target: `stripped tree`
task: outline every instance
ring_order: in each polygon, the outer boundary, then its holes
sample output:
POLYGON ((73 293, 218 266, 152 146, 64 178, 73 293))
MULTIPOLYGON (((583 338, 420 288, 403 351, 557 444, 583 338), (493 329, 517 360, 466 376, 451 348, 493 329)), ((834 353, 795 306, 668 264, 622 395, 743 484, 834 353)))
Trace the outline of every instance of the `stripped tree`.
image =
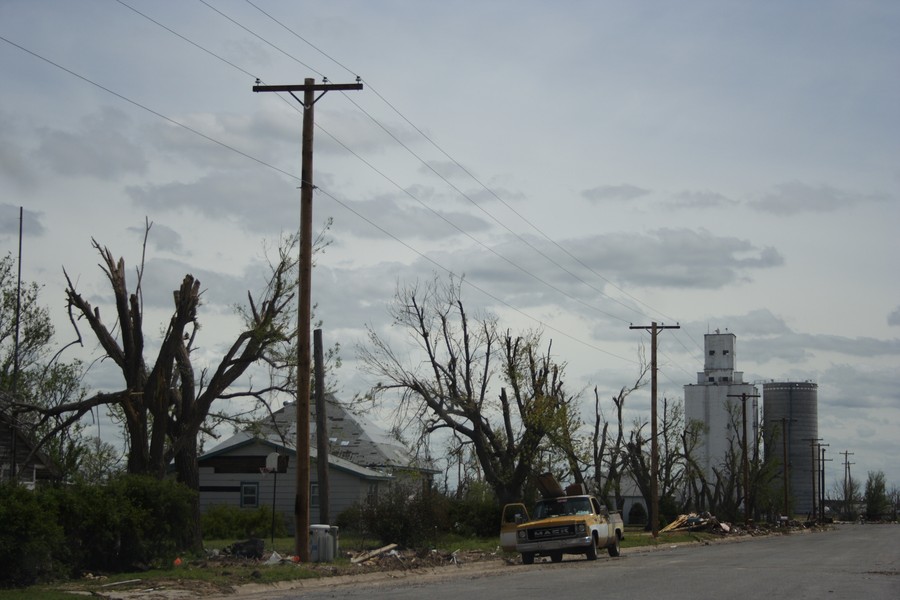
MULTIPOLYGON (((44 421, 66 415, 48 435, 61 431, 96 406, 105 406, 122 420, 127 448, 127 471, 163 478, 169 464, 173 463, 179 481, 195 491, 199 488, 198 454, 200 433, 207 424, 214 402, 222 397, 259 396, 269 390, 231 389, 251 365, 264 358, 269 349, 285 340, 291 333, 286 317, 286 308, 292 297, 287 270, 290 262, 283 260, 272 268, 262 302, 257 302, 249 292, 243 327, 215 368, 195 371, 191 356, 199 329, 198 310, 201 303, 201 282, 191 275, 187 274, 172 295, 173 311, 154 358, 146 356, 142 283, 144 270, 143 260, 137 269, 135 289, 129 292, 124 259, 115 260, 110 250, 92 239, 92 244, 101 256, 101 267, 110 285, 115 307, 111 323, 103 320, 100 308, 92 306, 78 291, 66 272, 66 295, 70 319, 81 341, 78 321, 86 321, 106 357, 121 370, 122 384, 118 390, 99 392, 79 401, 48 408, 34 407, 44 421)), ((192 549, 201 549, 202 542, 199 526, 199 499, 194 500, 194 531, 187 532, 186 541, 192 549)), ((145 229, 144 249, 151 226, 149 222, 145 229)))

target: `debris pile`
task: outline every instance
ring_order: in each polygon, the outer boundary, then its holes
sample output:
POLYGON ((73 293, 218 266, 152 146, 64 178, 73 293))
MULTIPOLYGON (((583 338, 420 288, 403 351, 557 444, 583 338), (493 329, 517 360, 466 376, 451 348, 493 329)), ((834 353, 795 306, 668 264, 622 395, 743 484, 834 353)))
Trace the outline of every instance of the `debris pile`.
POLYGON ((718 534, 727 534, 732 533, 732 527, 727 523, 721 522, 714 516, 708 513, 704 513, 700 514, 692 513, 693 514, 681 515, 674 521, 664 528, 660 530, 660 533, 679 531, 704 532, 718 534))

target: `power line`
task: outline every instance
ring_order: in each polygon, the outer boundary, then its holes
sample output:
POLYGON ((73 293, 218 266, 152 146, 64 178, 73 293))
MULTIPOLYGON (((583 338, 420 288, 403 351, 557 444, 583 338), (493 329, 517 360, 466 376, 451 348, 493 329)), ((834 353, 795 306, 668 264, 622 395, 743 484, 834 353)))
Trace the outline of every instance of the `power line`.
MULTIPOLYGON (((631 294, 595 270, 547 234, 539 227, 519 212, 466 168, 400 111, 397 107, 385 98, 370 81, 363 79, 369 90, 423 138, 482 188, 548 241, 588 271, 637 303, 670 320, 675 320, 631 294)), ((583 284, 612 301, 642 316, 647 316, 641 311, 613 297, 589 283, 547 255, 478 204, 413 151, 387 128, 349 96, 348 100, 426 167, 467 200, 541 256, 583 284)), ((276 17, 262 9, 250 0, 244 0, 250 5, 292 35, 352 75, 357 75, 354 71, 299 34, 276 17)), ((685 330, 685 335, 691 340, 696 348, 702 352, 700 345, 685 330)), ((690 354, 688 348, 675 335, 682 347, 690 354)), ((703 360, 695 357, 699 363, 703 360)))
MULTIPOLYGON (((97 88, 174 125, 269 169, 302 183, 302 178, 208 135, 190 126, 169 117, 145 105, 88 78, 62 65, 0 35, 0 40, 97 88)), ((506 307, 549 330, 557 333, 588 348, 629 363, 636 364, 634 360, 623 357, 579 338, 547 323, 498 297, 478 285, 466 281, 469 286, 506 307)), ((464 281, 465 279, 396 236, 363 215, 335 196, 317 186, 317 191, 325 195, 350 212, 443 271, 464 281)))

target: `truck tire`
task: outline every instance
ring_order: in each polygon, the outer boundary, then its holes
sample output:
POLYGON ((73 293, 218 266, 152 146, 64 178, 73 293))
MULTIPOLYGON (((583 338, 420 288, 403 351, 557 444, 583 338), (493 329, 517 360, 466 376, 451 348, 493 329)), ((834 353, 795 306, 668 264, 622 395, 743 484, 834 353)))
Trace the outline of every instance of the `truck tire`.
POLYGON ((608 553, 610 557, 618 557, 620 554, 620 541, 619 536, 617 531, 614 536, 614 540, 613 544, 609 545, 607 548, 608 553))
POLYGON ((593 561, 598 559, 598 553, 596 543, 596 538, 594 538, 591 543, 588 547, 586 551, 586 557, 588 561, 593 561))
POLYGON ((522 563, 525 565, 530 565, 534 563, 534 552, 522 552, 522 563))
POLYGON ((558 563, 562 561, 563 559, 563 555, 562 551, 556 551, 550 554, 550 556, 553 563, 558 563))

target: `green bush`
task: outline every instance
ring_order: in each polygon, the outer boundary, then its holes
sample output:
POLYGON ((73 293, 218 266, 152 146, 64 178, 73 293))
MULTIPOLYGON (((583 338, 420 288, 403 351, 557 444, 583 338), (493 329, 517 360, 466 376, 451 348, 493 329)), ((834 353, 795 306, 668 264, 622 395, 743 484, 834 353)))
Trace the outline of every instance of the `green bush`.
POLYGON ((55 490, 59 512, 59 521, 65 530, 71 554, 70 561, 79 570, 120 571, 147 567, 160 562, 166 564, 189 544, 185 536, 192 518, 191 502, 194 493, 184 486, 170 480, 160 480, 147 476, 123 475, 113 479, 105 486, 79 484, 55 490))
POLYGON ((646 525, 648 522, 648 514, 642 503, 635 502, 629 511, 628 518, 628 525, 646 525))
POLYGON ((489 537, 498 535, 502 509, 497 502, 495 494, 486 486, 470 488, 462 499, 452 499, 448 501, 449 517, 454 532, 466 536, 489 537))
POLYGON ((377 498, 358 505, 342 513, 337 520, 338 526, 352 532, 374 536, 384 544, 395 543, 402 547, 426 546, 434 542, 435 533, 449 531, 449 524, 446 498, 437 492, 422 492, 414 482, 395 482, 387 492, 380 494, 377 498))
POLYGON ((64 572, 65 567, 59 555, 65 544, 62 528, 57 524, 54 505, 48 498, 18 485, 3 483, 0 487, 0 569, 0 586, 21 586, 56 577, 64 572))
POLYGON ((118 572, 167 563, 187 546, 186 533, 192 518, 193 492, 176 482, 148 477, 122 475, 101 486, 81 483, 54 488, 40 488, 32 492, 20 486, 0 485, 0 577, 0 585, 24 585, 64 575, 77 576, 85 571, 118 572))
MULTIPOLYGON (((241 508, 230 505, 216 505, 208 508, 201 518, 201 528, 204 539, 230 539, 246 537, 268 537, 272 535, 272 512, 270 507, 248 508, 241 508)), ((276 513, 274 536, 283 537, 287 535, 287 531, 282 513, 276 513)))

